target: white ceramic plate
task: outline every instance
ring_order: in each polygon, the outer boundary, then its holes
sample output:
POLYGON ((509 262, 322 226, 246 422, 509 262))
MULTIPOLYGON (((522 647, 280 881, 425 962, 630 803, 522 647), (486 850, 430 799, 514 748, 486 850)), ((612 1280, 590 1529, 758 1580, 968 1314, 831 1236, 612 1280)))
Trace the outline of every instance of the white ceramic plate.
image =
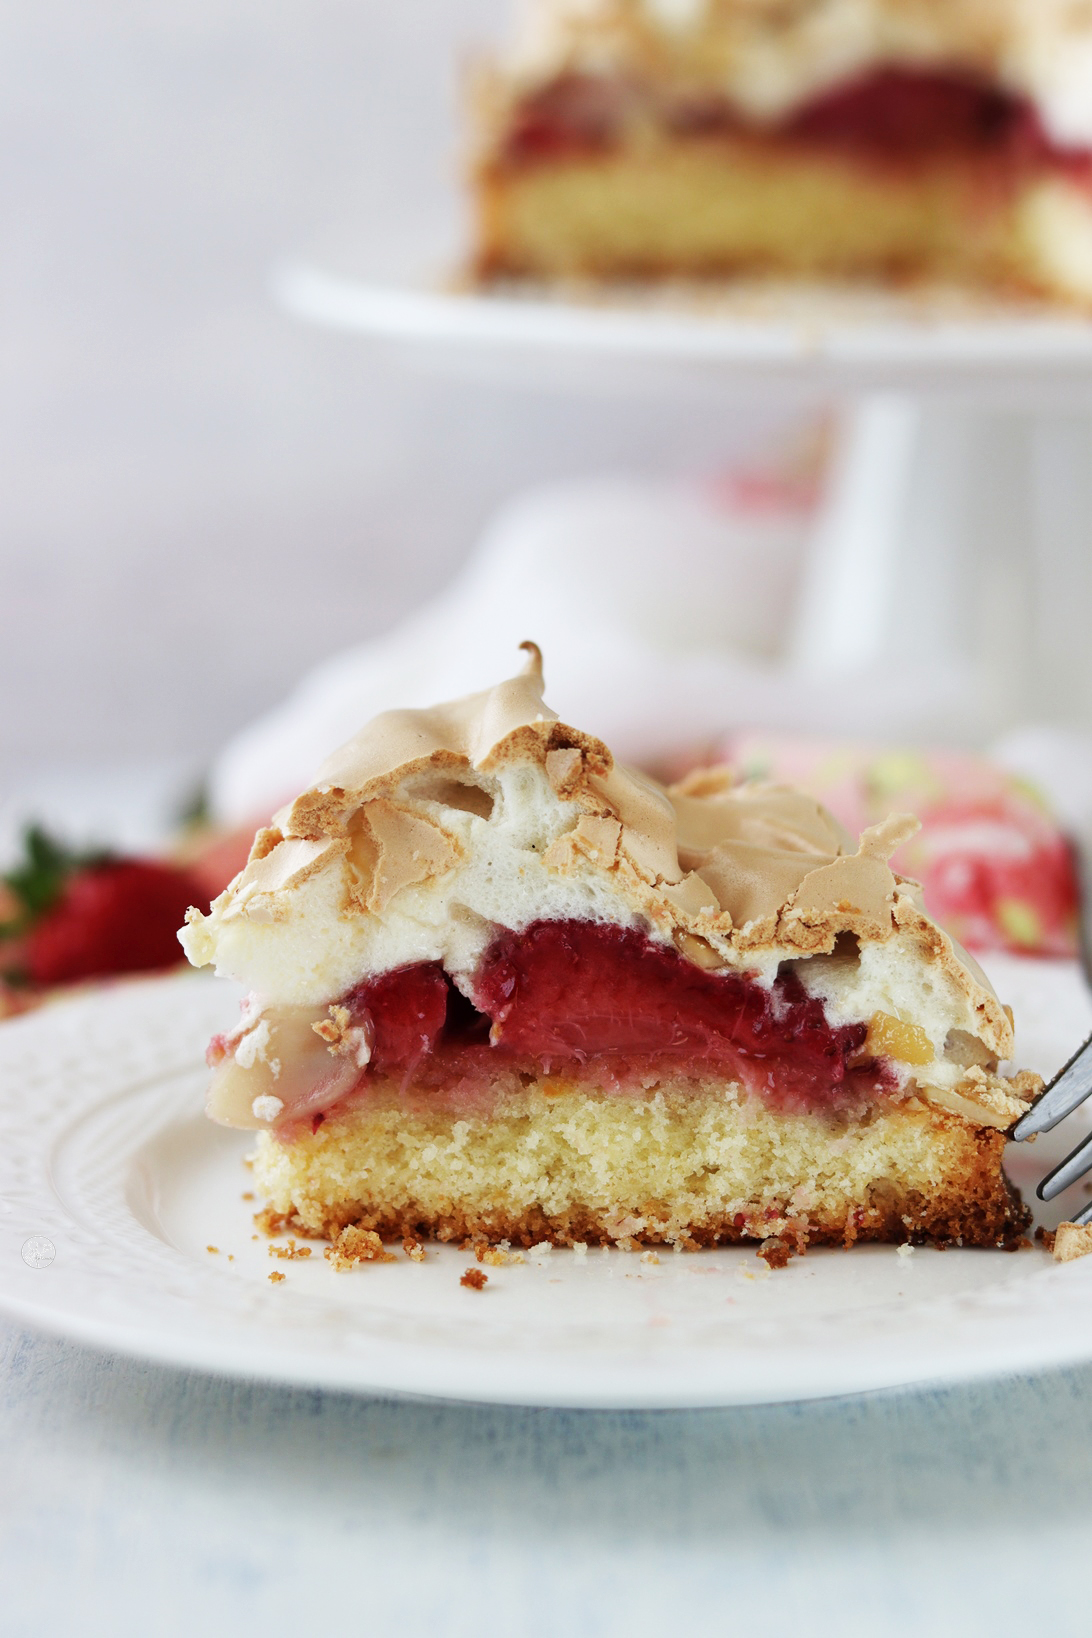
MULTIPOLYGON (((532 1255, 525 1265, 490 1269, 484 1293, 459 1286, 469 1256, 453 1248, 430 1248, 423 1266, 402 1259, 338 1275, 317 1253, 307 1262, 271 1261, 267 1241, 254 1239, 244 1136, 214 1128, 202 1117, 204 1041, 236 1015, 232 988, 188 974, 96 993, 0 1026, 0 1309, 20 1321, 89 1343, 178 1365, 307 1385, 525 1404, 621 1407, 709 1406, 805 1398, 1092 1359, 1092 1259, 1058 1268, 1040 1249, 1020 1253, 918 1250, 907 1257, 886 1246, 815 1252, 770 1275, 750 1248, 661 1257, 657 1265, 620 1251, 532 1255)), ((995 976, 1028 1024, 1023 1055, 1053 1068, 1091 1026, 1092 1011, 1075 967, 1007 961, 995 976)), ((1015 1152, 1013 1171, 1026 1183, 1078 1134, 1067 1127, 1065 1138, 1015 1152)))
POLYGON ((273 295, 293 315, 323 325, 425 350, 434 363, 458 353, 487 364, 507 357, 522 373, 531 363, 539 374, 584 368, 594 380, 609 362, 615 375, 623 364, 655 374, 701 371, 748 387, 779 383, 821 389, 960 388, 976 393, 1036 392, 1050 399, 1092 390, 1092 319, 1037 303, 988 300, 956 291, 872 292, 760 282, 705 287, 681 284, 609 289, 515 285, 488 290, 447 286, 415 269, 369 273, 364 259, 347 257, 353 274, 301 263, 282 267, 273 274, 273 295))

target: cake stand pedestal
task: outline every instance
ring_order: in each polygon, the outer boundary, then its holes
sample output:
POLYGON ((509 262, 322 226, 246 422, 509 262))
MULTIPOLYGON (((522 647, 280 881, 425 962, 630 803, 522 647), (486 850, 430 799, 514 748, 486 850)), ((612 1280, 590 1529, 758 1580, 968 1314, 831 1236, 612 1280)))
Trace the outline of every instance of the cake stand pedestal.
POLYGON ((1074 408, 1019 410, 975 403, 945 404, 904 393, 868 392, 845 412, 805 570, 789 658, 802 677, 863 673, 887 654, 936 658, 957 652, 975 660, 995 731, 1028 716, 1086 720, 1092 707, 1092 666, 1089 662, 1088 616, 1092 611, 1092 438, 1088 419, 1074 408))
POLYGON ((295 265, 274 275, 275 296, 293 315, 407 349, 437 366, 573 386, 650 387, 661 395, 694 378, 712 379, 730 402, 773 394, 790 402, 837 404, 840 430, 804 571, 786 662, 801 680, 866 677, 887 655, 939 666, 954 656, 967 664, 976 701, 953 700, 953 731, 984 735, 1036 717, 1079 725, 1092 716, 1092 661, 1086 632, 1092 597, 1092 320, 1035 305, 985 304, 960 295, 862 295, 764 285, 697 294, 691 289, 601 293, 447 290, 418 277, 368 280, 295 265))

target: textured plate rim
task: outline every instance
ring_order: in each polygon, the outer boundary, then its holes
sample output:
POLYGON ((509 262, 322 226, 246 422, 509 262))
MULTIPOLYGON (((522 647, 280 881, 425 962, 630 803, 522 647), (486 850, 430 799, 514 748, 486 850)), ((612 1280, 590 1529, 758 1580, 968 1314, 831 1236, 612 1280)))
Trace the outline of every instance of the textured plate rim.
POLYGON ((1048 395, 1092 388, 1092 316, 1043 305, 1020 306, 884 293, 862 298, 856 313, 846 292, 821 291, 809 292, 789 291, 779 311, 776 296, 743 290, 717 301, 706 293, 655 294, 619 299, 551 295, 545 289, 478 291, 414 278, 354 276, 298 261, 276 266, 270 276, 270 291, 282 309, 305 321, 382 340, 589 359, 612 359, 647 365, 710 366, 735 372, 752 382, 761 378, 882 387, 915 382, 978 386, 1033 383, 1048 395))

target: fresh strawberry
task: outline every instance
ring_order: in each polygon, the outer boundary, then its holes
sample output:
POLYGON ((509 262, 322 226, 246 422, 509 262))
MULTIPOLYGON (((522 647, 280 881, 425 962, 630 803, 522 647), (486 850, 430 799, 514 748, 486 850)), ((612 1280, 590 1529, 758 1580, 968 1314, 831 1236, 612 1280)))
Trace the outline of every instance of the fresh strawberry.
POLYGON ((75 856, 37 830, 27 834, 27 862, 5 879, 22 912, 0 931, 8 936, 6 964, 10 975, 42 987, 91 978, 174 966, 182 957, 176 934, 190 905, 208 906, 208 892, 189 870, 158 861, 95 855, 75 856))
POLYGON ((86 978, 167 967, 182 959, 176 934, 190 905, 204 901, 202 889, 184 870, 152 861, 128 859, 110 861, 87 867, 70 877, 57 900, 32 929, 25 944, 26 972, 31 981, 45 986, 86 978))

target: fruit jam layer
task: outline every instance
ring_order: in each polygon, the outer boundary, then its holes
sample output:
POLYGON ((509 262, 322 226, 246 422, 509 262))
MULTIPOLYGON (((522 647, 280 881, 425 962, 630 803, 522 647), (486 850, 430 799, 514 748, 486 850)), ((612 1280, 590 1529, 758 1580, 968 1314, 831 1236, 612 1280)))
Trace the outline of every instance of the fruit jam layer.
MULTIPOLYGON (((831 1026, 820 1002, 808 996, 796 976, 785 972, 768 988, 743 975, 710 973, 634 931, 589 922, 547 921, 499 937, 486 953, 474 977, 471 1000, 456 989, 438 962, 402 968, 358 987, 338 1003, 370 1046, 370 1060, 351 1090, 339 1086, 338 1103, 368 1096, 370 1088, 398 1086, 403 1093, 474 1097, 503 1069, 523 1075, 590 1082, 622 1091, 661 1075, 692 1077, 712 1074, 739 1082, 768 1102, 789 1111, 828 1110, 866 1104, 896 1084, 888 1064, 865 1053, 866 1024, 831 1026)), ((313 1095, 291 1101, 280 1125, 322 1115, 313 1095)))
POLYGON ((630 132, 653 125, 673 136, 746 138, 773 149, 827 150, 873 162, 904 165, 950 157, 995 158, 1013 170, 1052 168, 1087 176, 1092 172, 1092 152, 1060 147, 1050 139, 1033 104, 1015 94, 954 74, 884 67, 824 93, 775 126, 755 125, 718 94, 665 98, 629 80, 569 72, 524 99, 516 109, 504 143, 503 163, 513 169, 564 158, 609 153, 624 144, 630 132))

